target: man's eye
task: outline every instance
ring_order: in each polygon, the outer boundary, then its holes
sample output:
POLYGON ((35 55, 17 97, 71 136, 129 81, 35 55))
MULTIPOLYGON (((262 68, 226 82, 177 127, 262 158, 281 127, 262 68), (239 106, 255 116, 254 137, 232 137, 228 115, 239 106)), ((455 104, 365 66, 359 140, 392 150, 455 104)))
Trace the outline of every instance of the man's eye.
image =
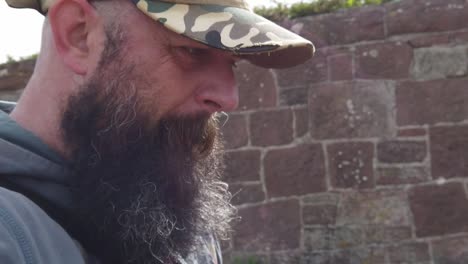
POLYGON ((198 48, 188 47, 181 47, 182 50, 187 54, 191 56, 197 57, 206 55, 207 53, 207 49, 198 48))

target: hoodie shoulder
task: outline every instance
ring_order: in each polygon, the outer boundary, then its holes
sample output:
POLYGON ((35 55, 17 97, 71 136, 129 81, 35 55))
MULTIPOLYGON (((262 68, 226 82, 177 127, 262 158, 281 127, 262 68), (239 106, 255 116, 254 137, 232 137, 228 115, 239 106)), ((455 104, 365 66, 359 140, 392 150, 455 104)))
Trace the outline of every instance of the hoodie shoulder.
POLYGON ((59 263, 84 264, 85 262, 79 248, 65 230, 53 220, 40 208, 30 200, 21 194, 0 187, 0 263, 5 264, 13 264, 21 263, 34 264, 59 263))

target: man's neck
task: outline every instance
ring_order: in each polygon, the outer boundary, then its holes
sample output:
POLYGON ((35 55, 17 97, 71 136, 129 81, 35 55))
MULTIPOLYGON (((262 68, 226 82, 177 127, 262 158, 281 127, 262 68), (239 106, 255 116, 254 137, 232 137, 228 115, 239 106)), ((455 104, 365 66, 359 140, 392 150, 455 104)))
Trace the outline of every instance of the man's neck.
POLYGON ((60 125, 60 108, 56 101, 49 97, 42 95, 37 95, 37 89, 26 88, 16 106, 10 114, 10 117, 22 127, 36 135, 38 137, 51 148, 63 156, 66 152, 65 147, 63 143, 59 125, 60 125))

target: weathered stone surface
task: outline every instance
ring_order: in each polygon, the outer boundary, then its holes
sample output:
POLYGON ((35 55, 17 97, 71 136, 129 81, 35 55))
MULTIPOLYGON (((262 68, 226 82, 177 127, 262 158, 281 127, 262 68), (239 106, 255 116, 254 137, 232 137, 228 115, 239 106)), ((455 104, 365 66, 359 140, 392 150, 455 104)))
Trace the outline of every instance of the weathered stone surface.
POLYGON ((313 251, 309 252, 305 252, 301 260, 300 264, 368 264, 382 264, 386 263, 385 256, 385 251, 383 248, 375 247, 361 247, 359 248, 355 248, 344 250, 333 251, 315 252, 313 251))
POLYGON ((299 249, 300 231, 301 227, 300 220, 300 209, 298 200, 291 199, 286 201, 274 202, 263 205, 256 206, 239 210, 239 214, 242 220, 236 227, 236 231, 234 235, 234 249, 241 251, 254 251, 258 250, 265 251, 299 249))
POLYGON ((385 141, 377 143, 377 154, 379 162, 388 163, 401 163, 422 162, 427 156, 427 147, 425 141, 411 141, 407 140, 403 141, 392 140, 390 141, 385 141))
POLYGON ((451 32, 449 35, 450 43, 455 44, 453 45, 468 44, 468 31, 464 30, 466 31, 461 31, 451 32))
POLYGON ((411 227, 407 226, 393 226, 371 225, 358 226, 352 225, 347 226, 329 227, 330 226, 318 227, 314 227, 306 226, 304 229, 304 245, 307 250, 333 250, 359 247, 365 245, 386 245, 393 244, 411 239, 412 233, 411 227))
POLYGON ((225 257, 223 253, 223 263, 234 264, 254 263, 263 264, 269 263, 269 256, 266 254, 259 253, 255 252, 238 252, 234 251, 229 254, 230 255, 225 257))
POLYGON ((328 251, 318 251, 318 252, 310 250, 310 251, 303 252, 305 253, 301 256, 301 262, 298 263, 303 264, 329 264, 332 257, 330 255, 332 254, 328 251))
POLYGON ((382 39, 384 38, 384 26, 383 22, 384 14, 384 9, 380 7, 371 6, 359 10, 355 9, 336 12, 334 13, 297 19, 296 22, 302 24, 302 26, 298 32, 304 37, 310 40, 319 47, 333 45, 352 43, 359 41, 382 39))
POLYGON ((454 182, 440 185, 430 185, 413 187, 409 193, 409 198, 412 214, 413 214, 417 237, 424 237, 445 235, 468 231, 468 201, 462 184, 454 182))
POLYGON ((240 63, 235 71, 236 78, 239 88, 239 105, 238 109, 243 110, 257 109, 267 107, 273 107, 277 105, 277 89, 275 80, 272 71, 255 66, 249 63, 240 63))
POLYGON ((396 89, 397 121, 398 125, 413 125, 434 124, 440 122, 457 122, 463 120, 468 119, 468 93, 465 87, 468 79, 451 79, 447 80, 441 80, 421 82, 417 82, 409 81, 400 83, 396 89))
MULTIPOLYGON (((291 252, 275 253, 271 254, 270 256, 270 260, 269 264, 280 264, 291 263, 295 263, 299 264, 301 260, 301 257, 302 255, 300 251, 289 251, 291 252)), ((258 263, 261 264, 263 263, 258 263)))
POLYGON ((377 169, 376 181, 377 185, 395 185, 412 184, 431 181, 430 170, 426 167, 419 166, 415 167, 411 167, 382 167, 377 169))
POLYGON ((450 127, 436 127, 430 128, 430 137, 431 147, 430 146, 431 153, 432 175, 433 179, 440 178, 468 177, 468 126, 454 126, 450 127))
POLYGON ((336 217, 337 210, 337 206, 333 205, 305 205, 302 210, 303 220, 304 225, 334 225, 336 217))
POLYGON ((225 144, 225 149, 233 149, 248 145, 248 135, 247 128, 248 130, 246 116, 242 114, 229 114, 229 119, 221 129, 221 130, 225 144))
POLYGON ((235 205, 240 205, 244 204, 261 202, 265 200, 265 196, 262 185, 260 184, 229 184, 229 189, 233 196, 231 202, 235 205))
POLYGON ((427 133, 425 128, 402 128, 404 129, 399 129, 398 133, 398 137, 416 137, 425 136, 427 133))
POLYGON ((456 31, 452 32, 440 32, 442 33, 418 34, 414 36, 414 37, 408 40, 408 44, 415 49, 420 48, 436 46, 445 46, 449 45, 451 46, 464 45, 468 43, 468 32, 464 31, 456 31))
POLYGON ((363 226, 364 238, 364 244, 380 244, 384 245, 385 244, 394 243, 406 240, 411 239, 412 233, 411 227, 407 226, 382 226, 380 225, 376 226, 363 226))
POLYGON ((451 42, 451 35, 447 33, 439 33, 441 34, 433 35, 435 34, 427 35, 417 36, 409 40, 408 39, 408 43, 411 47, 415 48, 431 47, 429 46, 445 45, 451 42))
POLYGON ((409 215, 409 206, 405 198, 406 196, 404 192, 399 190, 380 190, 378 191, 360 191, 359 193, 353 192, 342 194, 341 202, 338 210, 337 221, 337 225, 376 225, 399 226, 409 226, 410 222, 409 215))
POLYGON ((466 28, 466 23, 465 19, 468 15, 468 7, 465 0, 433 0, 429 1, 425 0, 407 0, 405 1, 395 1, 386 5, 387 11, 387 16, 386 18, 388 35, 393 35, 411 33, 446 31, 466 28))
POLYGON ((255 146, 264 146, 288 144, 293 140, 293 115, 291 109, 286 109, 282 110, 260 111, 252 114, 250 121, 251 140, 251 144, 255 146))
POLYGON ((317 50, 314 56, 314 58, 303 64, 298 66, 286 69, 275 70, 277 78, 278 83, 281 89, 296 88, 300 88, 307 87, 310 83, 314 83, 323 82, 328 80, 328 73, 327 60, 325 55, 319 50, 317 50))
POLYGON ((307 251, 331 250, 331 241, 334 236, 334 228, 320 227, 305 227, 303 233, 304 245, 307 251))
POLYGON ((433 242, 433 246, 432 246, 434 258, 434 264, 455 264, 468 263, 468 236, 461 236, 463 237, 447 238, 443 239, 433 242))
MULTIPOLYGON (((0 90, 0 100, 16 102, 20 97, 23 91, 23 89, 19 89, 17 90, 0 90)), ((15 84, 14 86, 16 86, 15 84)))
POLYGON ((356 51, 356 78, 369 79, 403 79, 408 77, 413 56, 412 48, 407 44, 403 42, 388 42, 384 43, 359 45, 356 51))
POLYGON ((392 136, 396 134, 396 130, 395 117, 393 113, 394 109, 394 87, 391 82, 375 81, 353 81, 355 82, 332 83, 324 84, 311 87, 309 99, 310 133, 312 138, 321 139, 352 138, 375 137, 392 136))
POLYGON ((19 62, 9 63, 4 64, 0 65, 0 91, 4 91, 0 99, 14 99, 18 97, 15 93, 10 93, 18 90, 22 90, 26 85, 33 71, 35 65, 35 61, 36 60, 32 59, 19 62))
POLYGON ((354 143, 335 143, 327 146, 329 170, 331 185, 336 188, 370 188, 374 186, 373 169, 374 146, 373 143, 365 142, 358 142, 354 143))
POLYGON ((307 105, 308 91, 309 91, 308 87, 299 87, 301 88, 281 89, 280 94, 280 105, 285 106, 303 105, 307 105))
POLYGON ((323 192, 325 193, 321 193, 311 194, 307 196, 303 197, 302 202, 307 205, 308 204, 313 205, 311 204, 317 205, 326 204, 333 205, 337 205, 340 200, 340 198, 341 194, 337 192, 323 192))
POLYGON ((301 137, 305 135, 309 130, 309 113, 307 107, 304 107, 300 108, 294 109, 295 127, 295 137, 301 137))
POLYGON ((234 182, 251 181, 260 181, 260 156, 261 154, 259 150, 244 150, 240 151, 230 151, 225 153, 225 161, 226 165, 225 176, 225 180, 230 183, 234 182))
POLYGON ((391 264, 400 264, 413 263, 430 262, 431 260, 429 253, 429 248, 427 243, 421 242, 410 242, 399 245, 390 247, 388 251, 389 251, 389 256, 391 264))
POLYGON ((267 191, 269 197, 277 197, 293 195, 303 195, 311 193, 324 192, 326 188, 324 157, 323 151, 321 145, 317 144, 304 144, 296 147, 287 148, 268 151, 264 159, 265 182, 267 191))
POLYGON ((353 74, 352 55, 350 54, 339 54, 341 55, 332 56, 328 58, 328 62, 330 74, 330 80, 333 81, 345 80, 349 80, 353 79, 353 74))
POLYGON ((414 57, 411 72, 411 77, 417 80, 432 80, 453 77, 458 77, 466 75, 468 72, 468 46, 459 46, 455 47, 436 47, 422 48, 414 50, 414 57))

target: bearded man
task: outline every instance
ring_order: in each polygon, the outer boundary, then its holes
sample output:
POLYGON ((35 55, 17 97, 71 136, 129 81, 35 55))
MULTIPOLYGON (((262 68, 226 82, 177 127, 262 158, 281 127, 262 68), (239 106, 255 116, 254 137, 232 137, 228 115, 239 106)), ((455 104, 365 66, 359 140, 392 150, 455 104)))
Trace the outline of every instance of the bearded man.
POLYGON ((222 147, 218 128, 219 118, 237 107, 238 93, 232 69, 236 62, 243 59, 263 67, 290 67, 304 62, 312 56, 314 48, 310 42, 254 14, 243 0, 6 0, 11 7, 33 8, 46 15, 40 52, 34 72, 17 104, 2 102, 0 114, 0 238, 0 263, 68 263, 99 263, 108 264, 131 263, 222 263, 217 239, 228 237, 230 222, 235 216, 226 184, 221 181, 222 147))

